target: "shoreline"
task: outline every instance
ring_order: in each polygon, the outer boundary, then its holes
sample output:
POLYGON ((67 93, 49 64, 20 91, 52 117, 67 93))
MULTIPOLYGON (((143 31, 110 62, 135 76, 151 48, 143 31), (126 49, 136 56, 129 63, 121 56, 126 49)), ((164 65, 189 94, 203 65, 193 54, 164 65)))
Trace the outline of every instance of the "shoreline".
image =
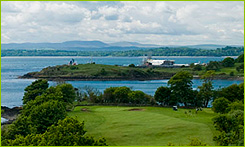
MULTIPOLYGON (((1 58, 69 58, 73 57, 82 58, 92 58, 90 57, 97 58, 144 58, 147 56, 134 56, 130 57, 126 56, 1 56, 1 58)), ((186 58, 192 58, 190 57, 199 58, 212 58, 217 57, 224 58, 229 57, 236 58, 239 56, 152 56, 152 58, 179 58, 177 57, 186 58)))
MULTIPOLYGON (((114 78, 81 78, 77 77, 73 78, 68 77, 62 78, 54 78, 38 77, 27 77, 19 76, 18 79, 47 79, 49 81, 143 81, 160 80, 168 80, 172 77, 156 78, 138 78, 130 79, 114 78)), ((244 81, 244 77, 229 77, 217 76, 212 79, 214 80, 220 80, 239 81, 244 81)), ((202 79, 197 75, 193 75, 193 79, 202 79)))
POLYGON ((1 122, 1 125, 10 124, 17 119, 18 115, 19 115, 21 110, 22 110, 22 106, 18 106, 11 108, 10 108, 6 106, 1 106, 1 118, 3 118, 7 120, 3 122, 1 122))

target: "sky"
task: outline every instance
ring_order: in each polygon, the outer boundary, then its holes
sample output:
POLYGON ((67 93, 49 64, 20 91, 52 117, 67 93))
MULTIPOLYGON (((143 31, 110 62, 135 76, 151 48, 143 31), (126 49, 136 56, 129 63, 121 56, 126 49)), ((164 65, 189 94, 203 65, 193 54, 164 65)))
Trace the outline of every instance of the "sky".
POLYGON ((98 40, 108 43, 124 41, 137 42, 145 44, 172 45, 218 44, 227 45, 244 45, 244 1, 222 1, 218 2, 212 1, 199 1, 195 2, 191 1, 162 1, 154 2, 150 1, 146 2, 134 1, 104 1, 100 2, 94 1, 66 1, 42 1, 24 1, 1 1, 1 43, 18 43, 31 42, 35 43, 46 42, 61 42, 75 40, 87 41, 98 40))

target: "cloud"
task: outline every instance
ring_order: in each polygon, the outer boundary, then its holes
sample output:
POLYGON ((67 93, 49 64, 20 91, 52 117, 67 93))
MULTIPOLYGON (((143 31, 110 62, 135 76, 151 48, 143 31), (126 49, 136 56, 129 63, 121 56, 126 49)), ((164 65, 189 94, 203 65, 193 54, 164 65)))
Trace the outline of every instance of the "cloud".
POLYGON ((35 2, 28 1, 24 2, 12 1, 1 1, 1 11, 2 43, 19 42, 60 42, 70 40, 100 40, 106 42, 129 41, 135 41, 143 43, 153 43, 165 45, 203 44, 207 43, 224 44, 238 44, 240 45, 244 43, 244 2, 240 1, 220 2, 209 2, 199 1, 195 2, 171 1, 159 1, 155 2, 145 1, 140 2, 138 1, 109 1, 105 2, 93 1, 33 1, 35 2))

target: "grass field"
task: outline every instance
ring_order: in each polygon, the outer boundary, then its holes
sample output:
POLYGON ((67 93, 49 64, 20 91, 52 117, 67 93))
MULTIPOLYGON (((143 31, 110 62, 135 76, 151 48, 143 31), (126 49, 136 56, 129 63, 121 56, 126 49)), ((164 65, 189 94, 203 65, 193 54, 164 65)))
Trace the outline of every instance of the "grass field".
POLYGON ((76 117, 80 122, 85 121, 85 128, 88 132, 86 134, 95 136, 97 138, 102 137, 106 138, 108 145, 131 146, 166 146, 170 142, 176 145, 185 145, 189 143, 191 138, 196 137, 209 145, 215 145, 215 142, 213 140, 213 136, 215 133, 215 129, 211 120, 215 115, 211 109, 204 109, 196 114, 195 110, 183 109, 179 109, 178 111, 174 111, 170 108, 154 107, 127 107, 105 106, 79 106, 74 109, 74 111, 68 113, 69 116, 76 117), (132 111, 131 109, 136 109, 134 108, 140 109, 132 111))

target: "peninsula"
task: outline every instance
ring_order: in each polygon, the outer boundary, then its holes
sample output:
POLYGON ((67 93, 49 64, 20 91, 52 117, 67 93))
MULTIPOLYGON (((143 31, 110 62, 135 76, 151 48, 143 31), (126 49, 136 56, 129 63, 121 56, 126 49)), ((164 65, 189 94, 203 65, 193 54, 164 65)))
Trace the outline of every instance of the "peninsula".
MULTIPOLYGON (((176 73, 180 71, 188 71, 192 74, 194 78, 198 78, 206 72, 207 67, 203 66, 199 66, 201 67, 197 71, 195 66, 186 67, 184 66, 176 68, 150 67, 134 66, 133 64, 128 66, 108 65, 97 64, 93 63, 87 63, 89 64, 67 65, 59 65, 51 67, 47 67, 38 72, 31 72, 19 77, 19 78, 30 79, 46 79, 52 81, 89 81, 93 80, 95 81, 130 80, 154 80, 169 79, 176 73)), ((243 72, 239 72, 235 69, 241 64, 237 62, 234 67, 222 67, 219 71, 215 71, 215 79, 231 79, 229 80, 238 79, 243 79, 243 72)))

